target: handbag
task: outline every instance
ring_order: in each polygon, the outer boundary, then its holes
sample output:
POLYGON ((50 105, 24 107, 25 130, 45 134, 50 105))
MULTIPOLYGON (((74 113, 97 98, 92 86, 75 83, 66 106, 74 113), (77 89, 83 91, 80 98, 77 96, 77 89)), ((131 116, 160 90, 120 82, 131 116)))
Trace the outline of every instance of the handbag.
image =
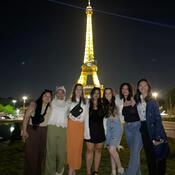
POLYGON ((81 106, 81 97, 79 102, 70 112, 75 118, 79 117, 82 112, 83 112, 83 108, 81 106))
POLYGON ((164 142, 156 146, 154 144, 154 153, 157 160, 161 160, 167 158, 170 152, 170 148, 168 143, 169 142, 165 141, 164 142))
POLYGON ((43 114, 40 114, 36 116, 30 118, 32 118, 32 123, 33 127, 39 126, 40 123, 44 122, 44 117, 47 111, 49 105, 47 105, 43 114))

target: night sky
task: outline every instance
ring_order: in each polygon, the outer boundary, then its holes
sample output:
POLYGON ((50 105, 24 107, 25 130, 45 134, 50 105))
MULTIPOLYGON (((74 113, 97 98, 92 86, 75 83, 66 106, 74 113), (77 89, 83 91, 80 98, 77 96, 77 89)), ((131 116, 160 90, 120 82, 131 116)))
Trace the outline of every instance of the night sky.
MULTIPOLYGON (((42 1, 2 1, 0 7, 1 14, 0 37, 0 73, 1 77, 0 88, 0 97, 20 97, 25 94, 36 98, 44 88, 55 89, 56 84, 64 84, 69 93, 74 83, 79 79, 84 56, 86 18, 85 11, 77 8, 70 7, 47 1, 42 1)), ((105 11, 107 14, 101 13, 97 11, 93 13, 93 24, 95 59, 97 60, 99 69, 98 74, 100 81, 106 86, 112 86, 116 91, 122 82, 130 82, 134 84, 141 78, 148 78, 152 84, 153 89, 157 90, 163 94, 169 89, 175 87, 175 17, 174 4, 170 1, 151 1, 111 0, 92 0, 92 7, 97 10, 105 11), (118 14, 159 23, 161 26, 140 21, 134 21, 133 18, 129 19, 125 19, 116 15, 110 15, 110 13, 118 14)), ((87 0, 61 0, 63 2, 78 6, 85 8, 87 4, 87 0)))

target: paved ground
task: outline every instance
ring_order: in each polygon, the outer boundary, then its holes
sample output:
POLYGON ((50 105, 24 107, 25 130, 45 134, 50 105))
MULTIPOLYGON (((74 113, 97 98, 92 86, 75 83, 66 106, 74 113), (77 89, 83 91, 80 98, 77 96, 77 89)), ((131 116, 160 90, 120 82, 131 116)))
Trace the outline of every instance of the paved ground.
POLYGON ((164 121, 163 124, 168 137, 175 138, 175 122, 164 121))

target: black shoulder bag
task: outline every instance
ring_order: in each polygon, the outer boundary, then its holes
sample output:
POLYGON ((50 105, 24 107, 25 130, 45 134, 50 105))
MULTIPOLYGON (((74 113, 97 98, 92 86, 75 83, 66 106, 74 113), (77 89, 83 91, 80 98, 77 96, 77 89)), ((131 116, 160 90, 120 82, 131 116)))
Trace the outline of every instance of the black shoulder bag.
POLYGON ((49 104, 48 104, 45 109, 44 113, 36 116, 32 117, 32 120, 33 128, 37 128, 35 127, 39 126, 40 123, 44 122, 44 117, 47 111, 49 104))
POLYGON ((76 118, 79 116, 81 116, 79 115, 83 112, 83 108, 81 106, 81 97, 80 100, 78 104, 69 112, 76 118))

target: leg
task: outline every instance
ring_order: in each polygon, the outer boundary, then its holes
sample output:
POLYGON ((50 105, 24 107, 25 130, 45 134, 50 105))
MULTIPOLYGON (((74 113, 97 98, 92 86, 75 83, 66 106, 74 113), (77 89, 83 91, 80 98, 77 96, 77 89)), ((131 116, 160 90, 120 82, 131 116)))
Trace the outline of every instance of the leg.
POLYGON ((55 127, 57 126, 48 126, 47 142, 47 149, 46 156, 45 171, 45 175, 55 174, 56 172, 56 149, 57 151, 56 144, 56 132, 55 127))
POLYGON ((86 145, 86 165, 87 173, 88 175, 91 174, 91 168, 93 160, 94 146, 94 144, 89 142, 87 142, 86 145))
POLYGON ((37 174, 42 174, 43 168, 44 168, 43 165, 45 163, 46 153, 46 149, 47 135, 47 127, 40 127, 40 148, 39 146, 40 151, 39 149, 40 154, 39 159, 39 169, 38 167, 39 173, 37 174))
POLYGON ((153 146, 151 141, 149 137, 147 128, 146 123, 143 124, 142 122, 141 128, 141 132, 143 144, 144 149, 147 161, 148 171, 149 169, 149 175, 155 175, 156 173, 156 160, 154 156, 153 150, 153 146))
POLYGON ((40 145, 39 143, 40 141, 39 132, 38 130, 34 130, 30 125, 28 129, 29 137, 26 142, 25 149, 25 166, 24 175, 30 175, 30 174, 34 175, 38 175, 38 168, 39 164, 38 166, 39 158, 39 148, 40 150, 39 145, 40 145))
POLYGON ((75 175, 76 174, 74 169, 70 167, 69 166, 69 171, 68 175, 75 175))
POLYGON ((56 150, 57 164, 57 169, 56 167, 57 172, 61 174, 64 168, 64 167, 66 160, 66 129, 61 127, 57 127, 57 134, 58 132, 57 136, 58 135, 56 139, 56 148, 57 146, 56 150))
POLYGON ((113 157, 110 155, 111 166, 112 170, 112 175, 116 175, 116 163, 113 157))
POLYGON ((130 157, 128 167, 126 171, 126 174, 129 175, 139 175, 141 174, 140 169, 140 152, 142 148, 142 142, 141 135, 139 129, 140 127, 140 123, 138 122, 132 122, 134 123, 125 124, 125 132, 126 138, 130 151, 130 157))
POLYGON ((95 144, 95 153, 94 166, 94 171, 97 172, 98 172, 99 167, 101 159, 101 154, 103 146, 103 143, 97 143, 99 144, 95 144))
POLYGON ((110 155, 113 159, 118 168, 118 169, 122 168, 121 162, 120 159, 118 152, 117 152, 115 147, 113 146, 109 146, 109 151, 110 155))
POLYGON ((156 163, 156 175, 165 175, 166 173, 166 159, 162 159, 164 160, 157 160, 156 163))

